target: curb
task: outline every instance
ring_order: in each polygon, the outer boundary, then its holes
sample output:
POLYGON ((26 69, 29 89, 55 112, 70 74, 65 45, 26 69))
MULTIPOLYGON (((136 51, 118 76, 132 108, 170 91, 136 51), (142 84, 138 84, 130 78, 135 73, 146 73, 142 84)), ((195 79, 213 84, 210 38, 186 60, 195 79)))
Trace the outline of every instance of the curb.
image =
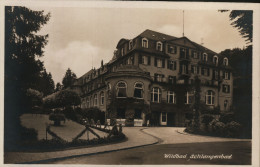
POLYGON ((80 157, 87 156, 102 154, 107 153, 113 152, 126 150, 142 147, 158 144, 159 143, 163 141, 159 138, 147 133, 142 130, 147 128, 142 128, 144 129, 140 129, 141 132, 145 134, 149 135, 157 139, 157 141, 149 144, 145 144, 136 146, 129 147, 118 149, 103 151, 93 153, 89 153, 77 155, 68 156, 55 158, 45 159, 44 160, 32 161, 27 162, 15 163, 16 164, 33 164, 48 163, 60 160, 64 160, 67 159, 80 157))

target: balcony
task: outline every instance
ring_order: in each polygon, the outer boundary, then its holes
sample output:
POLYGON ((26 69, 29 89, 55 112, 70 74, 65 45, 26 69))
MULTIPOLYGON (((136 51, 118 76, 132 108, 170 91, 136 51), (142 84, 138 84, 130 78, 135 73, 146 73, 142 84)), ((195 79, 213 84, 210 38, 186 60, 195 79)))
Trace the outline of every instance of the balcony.
POLYGON ((205 86, 214 87, 218 87, 218 81, 214 80, 201 80, 201 85, 205 86))
POLYGON ((190 61, 190 56, 188 55, 180 55, 180 56, 179 60, 182 61, 190 61))

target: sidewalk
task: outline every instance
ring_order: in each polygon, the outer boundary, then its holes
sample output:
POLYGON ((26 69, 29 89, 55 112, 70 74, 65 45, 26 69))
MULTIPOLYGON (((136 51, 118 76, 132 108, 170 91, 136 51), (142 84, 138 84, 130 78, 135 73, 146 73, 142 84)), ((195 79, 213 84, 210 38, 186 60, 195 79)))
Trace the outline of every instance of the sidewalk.
POLYGON ((142 146, 154 144, 158 142, 158 140, 150 135, 146 134, 141 131, 144 127, 123 127, 123 133, 127 136, 128 140, 125 142, 118 143, 105 145, 101 146, 68 150, 51 152, 42 152, 44 153, 38 152, 5 152, 4 155, 4 163, 6 164, 21 163, 40 163, 49 160, 55 160, 75 157, 79 156, 88 155, 106 152, 121 150, 137 147, 142 146))

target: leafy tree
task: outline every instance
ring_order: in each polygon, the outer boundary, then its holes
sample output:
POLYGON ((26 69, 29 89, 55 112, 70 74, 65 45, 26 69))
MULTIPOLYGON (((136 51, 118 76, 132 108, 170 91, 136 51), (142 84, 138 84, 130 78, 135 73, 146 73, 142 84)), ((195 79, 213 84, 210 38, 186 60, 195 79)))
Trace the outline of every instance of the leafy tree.
POLYGON ((252 127, 252 45, 251 45, 244 49, 235 48, 233 49, 227 49, 221 52, 220 54, 225 56, 229 58, 230 65, 233 69, 234 77, 233 88, 234 86, 233 95, 233 104, 234 116, 237 121, 243 125, 244 129, 243 133, 245 136, 243 137, 251 137, 252 127))
MULTIPOLYGON (((242 37, 247 39, 245 40, 249 42, 247 43, 252 43, 253 21, 253 11, 251 10, 232 10, 229 15, 230 20, 232 21, 231 25, 239 30, 239 32, 242 36, 242 37)), ((222 12, 226 12, 229 10, 219 10, 222 12)))
POLYGON ((71 71, 69 67, 68 70, 67 70, 65 75, 62 81, 63 87, 65 89, 69 87, 73 84, 73 81, 77 78, 76 74, 71 71))
POLYGON ((30 106, 26 106, 26 93, 28 88, 37 89, 40 74, 43 70, 43 63, 38 58, 43 56, 43 50, 47 42, 48 35, 37 35, 37 33, 41 28, 41 27, 47 23, 50 17, 50 14, 44 14, 44 11, 34 11, 29 9, 25 7, 13 6, 6 6, 5 9, 5 91, 4 95, 5 103, 5 144, 6 148, 11 148, 9 147, 16 144, 15 140, 20 139, 19 130, 20 128, 19 117, 23 112, 28 110, 30 106), (18 136, 12 136, 9 134, 14 134, 18 136))
POLYGON ((62 90, 62 85, 58 82, 56 85, 55 93, 56 92, 57 92, 61 90, 62 90))
POLYGON ((80 104, 81 104, 81 100, 79 96, 75 91, 67 90, 63 90, 61 91, 56 95, 56 99, 59 106, 62 107, 72 106, 76 106, 80 104))
POLYGON ((30 106, 31 110, 32 111, 42 105, 42 100, 43 94, 40 92, 36 90, 32 89, 29 88, 26 93, 27 99, 27 104, 30 106))

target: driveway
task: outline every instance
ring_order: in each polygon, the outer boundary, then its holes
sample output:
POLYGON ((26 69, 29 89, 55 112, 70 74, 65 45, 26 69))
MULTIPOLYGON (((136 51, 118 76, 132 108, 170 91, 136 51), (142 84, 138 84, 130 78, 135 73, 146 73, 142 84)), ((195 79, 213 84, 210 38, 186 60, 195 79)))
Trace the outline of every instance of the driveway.
POLYGON ((184 129, 186 128, 180 127, 150 127, 142 130, 144 132, 153 136, 161 139, 160 145, 161 144, 173 144, 188 143, 192 143, 211 142, 216 142, 235 141, 251 141, 251 139, 244 139, 226 138, 218 137, 204 136, 191 134, 184 132, 184 129))

